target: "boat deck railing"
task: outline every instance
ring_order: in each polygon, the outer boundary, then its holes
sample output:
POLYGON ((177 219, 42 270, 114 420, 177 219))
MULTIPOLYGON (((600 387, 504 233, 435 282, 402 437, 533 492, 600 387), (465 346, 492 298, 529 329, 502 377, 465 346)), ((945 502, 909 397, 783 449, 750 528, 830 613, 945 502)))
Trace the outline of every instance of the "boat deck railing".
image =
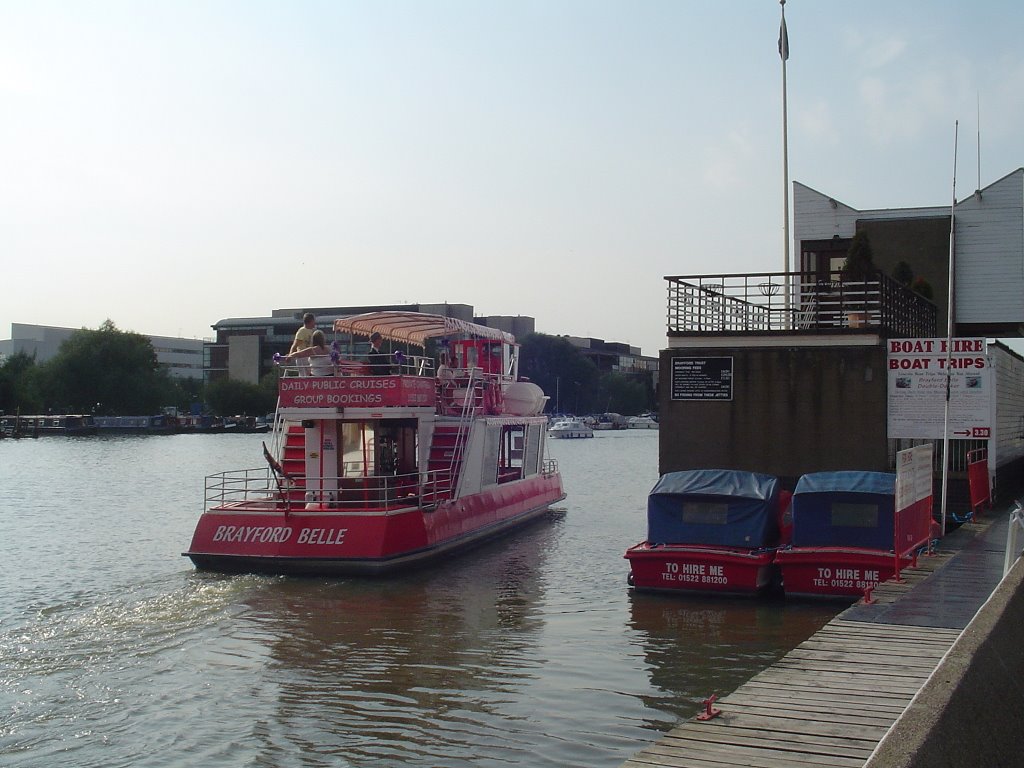
POLYGON ((329 355, 301 358, 295 361, 280 365, 284 376, 344 376, 397 375, 434 377, 435 373, 433 357, 400 353, 389 355, 344 355, 333 352, 329 355))
POLYGON ((268 468, 227 471, 207 476, 205 484, 205 509, 224 508, 242 509, 333 510, 383 510, 413 506, 429 508, 452 496, 452 473, 446 469, 417 473, 338 477, 289 476, 280 483, 268 468))
POLYGON ((888 338, 929 337, 936 335, 937 309, 935 304, 879 271, 873 271, 856 278, 838 271, 827 273, 807 273, 793 272, 668 276, 668 308, 667 327, 669 336, 704 334, 729 334, 873 332, 888 338))
MULTIPOLYGON (((415 473, 340 477, 287 476, 280 484, 268 468, 226 471, 207 476, 205 484, 205 509, 262 510, 294 510, 345 511, 388 510, 413 506, 428 510, 454 496, 454 474, 449 468, 415 473)), ((522 467, 509 467, 497 474, 499 484, 524 478, 522 467)), ((540 474, 548 478, 558 473, 558 462, 552 458, 541 461, 540 474)))

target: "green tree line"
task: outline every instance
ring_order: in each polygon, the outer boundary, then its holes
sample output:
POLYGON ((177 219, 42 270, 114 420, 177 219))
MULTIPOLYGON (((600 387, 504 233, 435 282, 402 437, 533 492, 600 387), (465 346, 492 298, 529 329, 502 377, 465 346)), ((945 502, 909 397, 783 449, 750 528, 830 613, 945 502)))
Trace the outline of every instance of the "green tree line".
POLYGON ((521 340, 519 374, 540 386, 549 398, 546 409, 548 413, 573 413, 578 415, 609 412, 630 415, 656 409, 656 401, 652 376, 646 375, 601 372, 591 360, 565 338, 532 332, 521 340))
POLYGON ((261 385, 225 380, 205 387, 198 379, 172 377, 166 368, 160 366, 150 340, 141 334, 120 330, 108 319, 97 330, 81 329, 64 342, 55 357, 41 364, 24 352, 10 356, 0 367, 0 412, 29 414, 46 413, 90 413, 100 415, 144 415, 158 413, 163 407, 174 406, 186 412, 199 402, 203 410, 218 415, 261 415, 273 410, 276 402, 276 373, 269 374, 261 385))
MULTIPOLYGON (((0 412, 29 414, 42 413, 93 413, 99 415, 140 415, 157 413, 163 407, 174 406, 186 412, 199 402, 203 411, 223 416, 265 414, 275 409, 278 371, 267 373, 258 385, 224 378, 205 387, 200 380, 174 378, 159 363, 149 338, 137 333, 119 330, 109 319, 96 330, 80 329, 64 342, 55 358, 40 364, 24 353, 12 355, 0 367, 0 412)), ((535 333, 525 336, 521 343, 519 373, 540 386, 548 397, 547 412, 636 414, 656 407, 651 376, 600 372, 595 364, 564 338, 535 333)))

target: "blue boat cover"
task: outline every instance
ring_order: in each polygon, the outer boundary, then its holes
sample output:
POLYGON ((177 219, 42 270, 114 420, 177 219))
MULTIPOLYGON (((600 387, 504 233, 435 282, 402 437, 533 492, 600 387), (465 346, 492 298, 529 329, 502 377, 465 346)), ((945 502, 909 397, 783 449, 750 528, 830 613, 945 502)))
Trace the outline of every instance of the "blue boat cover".
POLYGON ((778 536, 777 502, 779 483, 774 476, 732 470, 688 470, 663 475, 648 496, 648 542, 655 544, 690 544, 740 547, 753 549, 776 545, 778 536))
POLYGON ((896 474, 864 471, 838 471, 804 474, 797 483, 792 500, 792 514, 793 522, 792 545, 796 547, 837 546, 857 547, 889 551, 893 548, 896 474))

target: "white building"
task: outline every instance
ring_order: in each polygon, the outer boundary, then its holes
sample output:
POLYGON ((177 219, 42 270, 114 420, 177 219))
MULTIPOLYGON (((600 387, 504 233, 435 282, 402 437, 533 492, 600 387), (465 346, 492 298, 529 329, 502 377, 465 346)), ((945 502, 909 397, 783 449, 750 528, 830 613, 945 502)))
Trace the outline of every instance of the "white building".
MULTIPOLYGON (((71 337, 78 329, 15 323, 11 324, 11 339, 0 341, 0 359, 20 353, 25 353, 39 364, 56 357, 62 343, 71 337)), ((167 369, 171 376, 179 378, 192 378, 201 379, 203 375, 203 340, 146 335, 153 347, 159 364, 167 369)))
MULTIPOLYGON (((954 210, 954 315, 957 336, 1021 337, 1024 326, 1024 168, 1020 168, 956 203, 954 210)), ((794 188, 794 242, 800 272, 834 272, 841 267, 851 240, 859 229, 867 232, 879 267, 888 273, 897 259, 908 262, 917 274, 926 277, 934 290, 934 301, 939 311, 939 329, 945 332, 949 254, 950 206, 858 210, 796 181, 794 188)))

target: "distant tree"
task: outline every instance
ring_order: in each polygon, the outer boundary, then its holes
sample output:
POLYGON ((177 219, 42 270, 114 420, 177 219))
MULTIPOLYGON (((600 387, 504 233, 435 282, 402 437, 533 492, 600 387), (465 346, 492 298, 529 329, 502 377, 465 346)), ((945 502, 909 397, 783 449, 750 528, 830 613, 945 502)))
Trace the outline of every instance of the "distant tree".
POLYGON ((601 376, 601 393, 604 397, 604 406, 598 409, 598 412, 610 412, 628 415, 634 415, 651 409, 652 405, 648 387, 642 376, 612 373, 601 376))
POLYGON ((155 413, 167 391, 167 373, 159 368, 155 351, 147 337, 137 333, 120 331, 109 318, 96 330, 80 329, 62 344, 57 355, 44 365, 49 405, 54 409, 85 412, 94 411, 116 415, 155 413))
POLYGON ((262 415, 274 410, 276 399, 276 387, 272 395, 261 385, 230 379, 221 379, 210 384, 206 389, 206 399, 211 411, 216 415, 223 416, 245 415, 254 416, 262 415))
POLYGON ((259 382, 259 387, 269 405, 262 413, 268 413, 274 411, 277 402, 278 394, 278 385, 282 372, 280 368, 275 368, 262 376, 259 382))
POLYGON ((532 332, 521 340, 519 372, 541 387, 549 398, 546 410, 551 413, 556 411, 585 413, 597 411, 602 397, 598 387, 600 373, 594 363, 583 355, 580 350, 564 338, 532 332))
POLYGON ((33 414, 45 411, 40 370, 33 357, 23 352, 19 352, 6 359, 0 367, 0 411, 7 413, 33 414))
POLYGON ((911 286, 912 290, 930 301, 934 300, 934 293, 931 284, 924 277, 918 276, 913 282, 911 286))
POLYGON ((873 253, 869 239, 865 231, 860 230, 853 236, 842 271, 844 279, 859 281, 866 279, 877 269, 873 260, 873 253))
POLYGON ((205 389, 202 380, 194 377, 181 378, 169 376, 170 386, 170 392, 164 401, 166 405, 173 405, 186 412, 190 409, 191 403, 203 402, 205 389))
POLYGON ((909 287, 914 278, 914 272, 910 265, 905 261, 900 260, 894 267, 892 271, 892 278, 905 287, 909 287))

